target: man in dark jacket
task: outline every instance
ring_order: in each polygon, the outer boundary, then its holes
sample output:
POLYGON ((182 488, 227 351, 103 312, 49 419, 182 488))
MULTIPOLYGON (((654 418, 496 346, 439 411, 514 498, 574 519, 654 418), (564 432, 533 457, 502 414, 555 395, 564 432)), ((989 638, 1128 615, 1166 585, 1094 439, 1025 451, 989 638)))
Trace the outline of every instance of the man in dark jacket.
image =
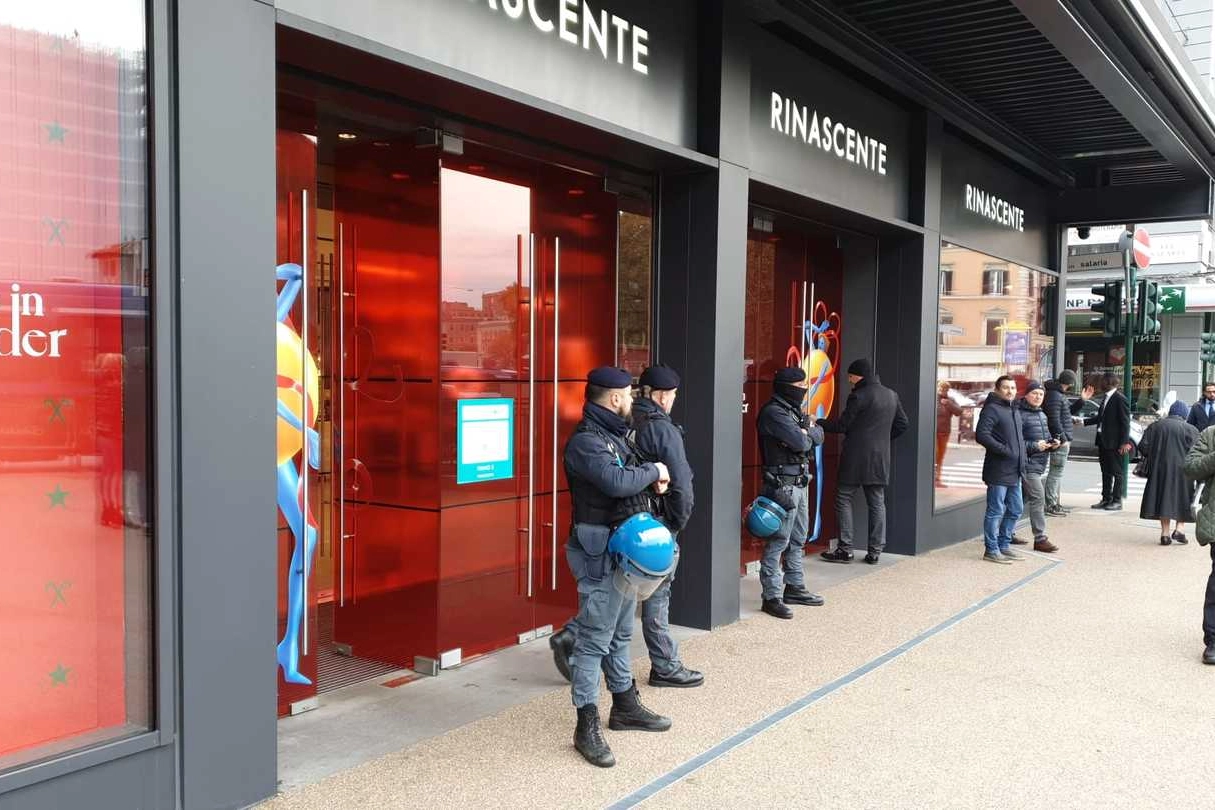
MULTIPOLYGON (((686 456, 683 429, 672 421, 669 415, 676 399, 680 378, 674 369, 660 365, 645 369, 640 378, 640 392, 632 407, 634 438, 641 461, 665 463, 670 475, 670 483, 666 494, 656 499, 659 506, 657 515, 675 535, 682 531, 690 518, 693 506, 693 473, 686 456)), ((670 634, 669 619, 672 573, 642 605, 642 631, 651 659, 650 687, 696 687, 703 683, 703 675, 684 666, 679 657, 677 644, 670 634)), ((569 657, 574 645, 574 627, 572 623, 549 638, 557 668, 566 679, 570 679, 569 657)))
POLYGON ((1034 538, 1033 545, 1035 551, 1048 553, 1058 551, 1057 546, 1050 541, 1046 533, 1045 495, 1043 477, 1049 460, 1060 445, 1051 432, 1049 419, 1043 408, 1045 390, 1043 385, 1034 379, 1027 383, 1025 396, 1017 402, 1022 422, 1022 435, 1026 446, 1027 458, 1022 480, 1024 511, 1028 513, 1034 538))
POLYGON ((881 384, 869 360, 862 358, 854 361, 848 368, 848 379, 852 386, 843 414, 837 419, 821 419, 816 422, 826 432, 845 434, 838 471, 838 484, 835 504, 839 526, 839 537, 836 549, 822 552, 821 557, 828 562, 849 563, 853 558, 853 504, 857 494, 863 490, 868 504, 868 552, 865 559, 867 563, 876 564, 885 545, 885 490, 889 480, 891 440, 901 435, 908 427, 908 420, 897 394, 881 384))
POLYGON ((1201 432, 1211 425, 1215 425, 1215 383, 1209 382, 1204 384, 1202 399, 1194 404, 1191 408, 1186 421, 1201 432))
POLYGON ((1042 408, 1046 416, 1051 439, 1057 439, 1061 441, 1057 449, 1050 454, 1047 473, 1044 483, 1045 514, 1058 517, 1066 516, 1069 512, 1060 503, 1061 481, 1073 439, 1071 410, 1066 395, 1078 382, 1073 370, 1065 369, 1058 376, 1057 380, 1050 380, 1044 383, 1045 397, 1042 408))
POLYGON ((1025 559, 1010 549, 1012 533, 1023 510, 1021 480, 1026 468, 1026 451, 1020 416, 1014 402, 1017 393, 1016 384, 1012 377, 1004 375, 997 379, 995 391, 986 398, 976 428, 976 441, 986 449, 983 468, 983 480, 987 487, 987 506, 984 521, 985 560, 1001 564, 1025 559))
POLYGON ((788 604, 819 606, 824 604, 823 597, 806 590, 804 578, 804 548, 809 527, 808 505, 810 476, 809 460, 812 449, 823 442, 823 431, 808 420, 801 409, 807 392, 806 374, 800 367, 781 368, 775 375, 773 396, 761 409, 757 418, 757 429, 764 474, 763 494, 782 506, 787 514, 778 531, 766 540, 761 561, 762 611, 777 618, 792 619, 793 613, 788 604))
MULTIPOLYGON (((1128 402, 1119 389, 1119 377, 1112 373, 1106 373, 1101 380, 1105 395, 1097 415, 1084 420, 1085 425, 1097 425, 1095 444, 1098 452, 1102 476, 1102 500, 1091 508, 1112 511, 1121 510, 1125 481, 1122 459, 1131 449, 1130 432, 1130 410, 1128 402)), ((1094 391, 1087 385, 1080 395, 1084 399, 1090 399, 1094 391)))

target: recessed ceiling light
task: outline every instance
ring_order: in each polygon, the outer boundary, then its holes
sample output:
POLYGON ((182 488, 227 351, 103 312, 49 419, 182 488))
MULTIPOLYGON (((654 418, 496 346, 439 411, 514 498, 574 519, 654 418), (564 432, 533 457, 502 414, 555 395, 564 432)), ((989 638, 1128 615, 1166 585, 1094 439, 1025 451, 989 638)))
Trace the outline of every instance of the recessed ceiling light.
POLYGON ((394 172, 390 175, 393 180, 402 181, 409 180, 411 176, 407 173, 403 172, 394 172))
POLYGON ((337 135, 338 138, 342 140, 353 140, 357 138, 357 136, 355 133, 345 132, 339 132, 337 135))
POLYGON ((578 188, 572 188, 567 192, 571 196, 583 196, 586 192, 582 189, 578 188))
POLYGON ((384 147, 389 147, 391 142, 379 140, 381 141, 374 141, 373 144, 374 146, 383 148, 384 147))

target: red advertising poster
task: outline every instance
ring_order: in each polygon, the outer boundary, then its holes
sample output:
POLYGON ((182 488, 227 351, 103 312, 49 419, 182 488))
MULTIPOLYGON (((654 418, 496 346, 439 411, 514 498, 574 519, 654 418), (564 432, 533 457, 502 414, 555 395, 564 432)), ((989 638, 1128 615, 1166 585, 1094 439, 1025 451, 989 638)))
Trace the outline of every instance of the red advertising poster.
POLYGON ((120 138, 123 65, 119 54, 88 46, 77 39, 0 26, 0 246, 0 550, 0 748, 0 756, 124 725, 127 717, 124 596, 124 369, 133 359, 124 354, 120 267, 123 169, 120 138))

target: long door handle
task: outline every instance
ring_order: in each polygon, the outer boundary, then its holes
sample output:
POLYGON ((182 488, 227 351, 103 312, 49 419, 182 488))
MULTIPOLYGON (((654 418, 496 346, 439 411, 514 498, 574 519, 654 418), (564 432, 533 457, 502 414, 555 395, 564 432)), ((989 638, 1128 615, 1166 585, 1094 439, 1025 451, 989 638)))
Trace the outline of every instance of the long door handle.
POLYGON ((344 235, 344 224, 339 222, 337 237, 338 260, 337 265, 338 277, 337 292, 338 310, 338 370, 339 416, 337 423, 339 480, 338 485, 339 529, 339 608, 345 605, 345 553, 347 536, 345 522, 346 505, 345 500, 345 459, 346 401, 346 335, 344 314, 346 306, 345 290, 344 235))
POLYGON ((552 487, 551 491, 552 511, 551 570, 551 587, 554 592, 557 588, 558 480, 559 436, 559 361, 560 331, 559 323, 560 259, 560 238, 554 237, 554 285, 553 330, 554 334, 553 345, 553 371, 552 454, 552 487))
POLYGON ((308 377, 308 303, 309 281, 309 200, 308 189, 301 191, 302 204, 301 289, 301 352, 302 448, 301 483, 302 505, 302 530, 299 542, 303 543, 301 572, 304 616, 302 621, 303 629, 304 655, 310 654, 310 642, 308 611, 308 572, 310 561, 307 546, 310 513, 309 504, 308 377))
POLYGON ((529 320, 528 384, 529 388, 528 411, 529 436, 528 447, 528 539, 527 566, 527 594, 530 599, 534 595, 533 546, 535 523, 535 437, 536 429, 535 386, 536 381, 535 334, 536 317, 535 306, 535 278, 536 274, 535 235, 531 233, 529 255, 529 284, 528 288, 529 320))

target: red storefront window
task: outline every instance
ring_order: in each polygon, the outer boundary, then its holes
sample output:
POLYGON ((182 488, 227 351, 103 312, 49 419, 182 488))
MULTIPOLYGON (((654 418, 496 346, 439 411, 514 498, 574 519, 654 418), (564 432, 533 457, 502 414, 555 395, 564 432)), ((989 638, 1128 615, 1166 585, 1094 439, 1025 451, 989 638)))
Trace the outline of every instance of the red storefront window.
POLYGON ((0 771, 151 727, 150 583, 149 377, 144 8, 139 0, 51 2, 0 7, 0 268, 0 544, 0 650, 0 771))

